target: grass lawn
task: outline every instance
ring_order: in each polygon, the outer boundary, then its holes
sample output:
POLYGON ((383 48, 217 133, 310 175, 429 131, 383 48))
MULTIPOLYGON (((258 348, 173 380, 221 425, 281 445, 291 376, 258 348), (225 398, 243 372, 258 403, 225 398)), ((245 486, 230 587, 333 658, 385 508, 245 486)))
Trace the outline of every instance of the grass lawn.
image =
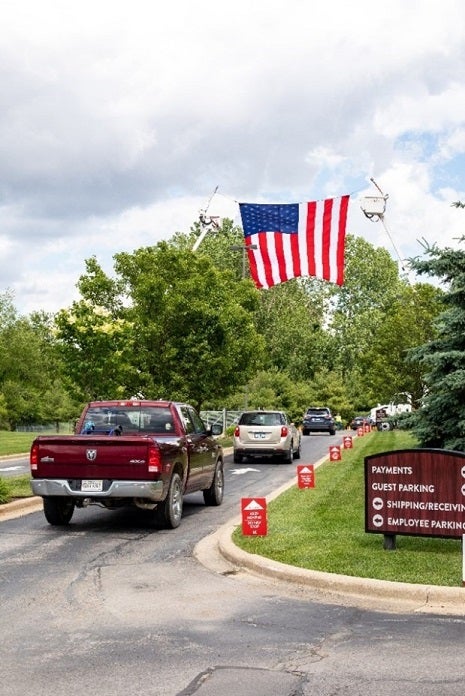
POLYGON ((245 551, 267 557, 280 562, 304 568, 346 575, 404 582, 448 586, 460 586, 462 581, 462 540, 403 536, 396 536, 397 551, 383 550, 383 534, 365 534, 364 477, 364 457, 375 453, 415 447, 416 443, 410 433, 395 430, 365 434, 362 438, 354 438, 352 449, 342 450, 342 462, 326 462, 315 470, 315 489, 299 489, 296 484, 268 504, 268 535, 263 537, 243 536, 240 526, 233 534, 234 543, 245 551))
MULTIPOLYGON (((36 435, 45 433, 29 432, 0 431, 0 456, 29 453, 32 442, 36 435)), ((16 498, 32 496, 32 490, 30 484, 30 474, 24 474, 24 475, 5 478, 0 477, 0 504, 6 503, 16 498)))
MULTIPOLYGON (((29 453, 32 442, 37 435, 50 434, 57 434, 56 430, 51 430, 36 432, 26 432, 6 431, 0 430, 0 456, 16 454, 29 453)), ((59 434, 70 434, 71 430, 69 424, 61 424, 59 434)))

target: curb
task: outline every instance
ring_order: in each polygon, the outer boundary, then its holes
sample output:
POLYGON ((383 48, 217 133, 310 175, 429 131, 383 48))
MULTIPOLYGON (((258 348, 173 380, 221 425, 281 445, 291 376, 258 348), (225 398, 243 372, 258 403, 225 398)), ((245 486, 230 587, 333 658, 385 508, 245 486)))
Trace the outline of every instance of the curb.
MULTIPOLYGON (((240 515, 231 520, 214 533, 197 544, 194 550, 195 557, 206 566, 205 555, 218 555, 232 565, 234 569, 244 569, 252 574, 286 583, 298 588, 299 592, 308 591, 308 599, 318 600, 316 594, 326 601, 379 611, 452 615, 465 615, 465 588, 414 584, 334 574, 326 572, 310 570, 287 565, 262 556, 248 553, 236 546, 232 540, 232 533, 243 522, 240 515)), ((271 501, 297 482, 297 476, 267 496, 267 500, 271 501)), ((328 459, 326 455, 315 463, 315 469, 328 459)), ((218 572, 231 575, 231 570, 220 569, 217 563, 218 572)))
POLYGON ((43 509, 43 505, 42 498, 38 496, 33 496, 26 498, 16 500, 6 504, 0 505, 0 522, 20 517, 43 509))
POLYGON ((287 565, 267 558, 245 552, 233 543, 232 535, 236 527, 240 525, 240 519, 236 519, 221 528, 213 542, 221 556, 236 568, 244 569, 256 575, 297 585, 300 590, 314 590, 326 600, 382 611, 465 615, 465 589, 458 587, 448 587, 413 584, 347 576, 309 570, 287 565))
POLYGON ((22 458, 29 457, 29 452, 24 452, 26 453, 20 453, 8 455, 0 455, 0 461, 7 461, 22 458))

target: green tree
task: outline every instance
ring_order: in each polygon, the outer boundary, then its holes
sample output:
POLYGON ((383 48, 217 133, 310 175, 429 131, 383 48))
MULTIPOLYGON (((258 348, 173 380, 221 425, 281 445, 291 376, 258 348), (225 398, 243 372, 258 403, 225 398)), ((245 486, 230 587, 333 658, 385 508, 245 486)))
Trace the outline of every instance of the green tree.
MULTIPOLYGON (((110 309, 101 305, 95 305, 86 297, 73 303, 69 309, 60 310, 55 317, 57 333, 62 355, 72 387, 74 398, 80 401, 109 398, 127 398, 127 387, 131 380, 134 370, 132 363, 133 339, 132 325, 126 318, 127 311, 122 309, 110 309)), ((86 295, 89 278, 85 278, 86 295)))
POLYGON ((397 296, 386 312, 383 320, 374 332, 371 345, 359 360, 360 375, 359 380, 361 393, 369 395, 371 404, 406 401, 405 393, 409 394, 413 405, 418 404, 424 393, 423 371, 420 364, 409 359, 409 350, 435 338, 434 321, 442 308, 441 299, 443 290, 426 283, 418 283, 413 285, 399 285, 397 296))
MULTIPOLYGON (((436 244, 430 245, 424 243, 426 258, 412 259, 410 263, 417 274, 433 276, 441 280, 446 288, 442 297, 443 310, 435 321, 436 337, 411 351, 410 355, 413 360, 418 362, 424 372, 425 391, 422 407, 414 415, 414 430, 422 447, 435 447, 461 451, 465 451, 465 251, 461 248, 456 249, 448 248, 440 249, 436 244)), ((465 237, 461 237, 458 243, 465 243, 465 237)))
POLYGON ((87 271, 77 284, 82 298, 56 316, 58 334, 69 373, 84 398, 125 398, 138 392, 151 397, 173 398, 192 401, 198 408, 207 399, 226 394, 251 375, 262 357, 263 342, 254 327, 252 319, 258 296, 250 281, 236 281, 229 272, 221 272, 206 255, 193 253, 190 249, 162 242, 157 245, 115 255, 115 278, 111 279, 102 270, 94 258, 86 261, 87 271))
POLYGON ((285 372, 274 368, 266 371, 262 370, 258 371, 252 379, 238 391, 230 395, 226 401, 226 407, 232 410, 262 409, 278 409, 286 411, 295 422, 300 422, 304 409, 312 399, 312 391, 309 384, 302 382, 296 382, 285 372))
POLYGON ((375 333, 384 321, 386 315, 405 285, 405 281, 399 277, 397 265, 385 249, 374 247, 361 237, 353 237, 348 235, 346 247, 346 264, 344 286, 331 286, 331 304, 328 315, 328 330, 334 338, 334 366, 341 370, 344 377, 351 380, 358 371, 361 357, 370 351, 375 333))
POLYGON ((220 271, 206 255, 180 249, 161 241, 157 246, 140 249, 132 254, 122 253, 115 256, 115 269, 124 284, 133 306, 130 313, 138 343, 136 362, 145 383, 141 389, 150 388, 160 396, 190 400, 199 408, 207 400, 226 395, 253 374, 262 359, 263 341, 255 329, 252 318, 258 299, 257 293, 248 279, 238 282, 229 271, 220 271))
POLYGON ((293 380, 312 379, 319 370, 329 366, 328 357, 328 336, 324 328, 324 303, 319 283, 315 282, 313 294, 308 291, 310 279, 304 281, 295 279, 260 292, 260 303, 255 315, 255 323, 266 343, 266 358, 264 369, 276 369, 286 371, 293 380))
MULTIPOLYGON (((19 317, 13 307, 11 297, 4 297, 0 304, 0 319, 3 323, 0 327, 0 387, 7 413, 2 418, 3 423, 7 420, 11 429, 20 424, 42 423, 56 419, 56 415, 51 415, 45 395, 64 400, 68 397, 62 372, 62 366, 52 332, 52 316, 44 313, 35 313, 29 317, 19 317)), ((67 412, 67 418, 72 410, 71 405, 67 412)))

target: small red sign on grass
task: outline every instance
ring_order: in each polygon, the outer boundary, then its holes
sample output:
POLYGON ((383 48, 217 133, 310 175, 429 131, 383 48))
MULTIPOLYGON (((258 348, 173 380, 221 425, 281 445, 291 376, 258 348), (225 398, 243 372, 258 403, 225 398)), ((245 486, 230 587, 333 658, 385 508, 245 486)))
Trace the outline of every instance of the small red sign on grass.
POLYGON ((315 488, 314 465, 312 464, 308 464, 306 465, 298 465, 297 467, 298 487, 303 489, 304 488, 315 488))
POLYGON ((242 524, 242 535, 266 536, 267 532, 267 505, 266 498, 241 498, 242 524))

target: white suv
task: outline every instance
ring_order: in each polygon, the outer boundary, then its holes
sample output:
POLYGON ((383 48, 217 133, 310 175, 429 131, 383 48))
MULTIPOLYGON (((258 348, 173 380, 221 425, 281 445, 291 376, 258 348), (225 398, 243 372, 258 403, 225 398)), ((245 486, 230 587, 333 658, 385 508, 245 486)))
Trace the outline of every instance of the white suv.
POLYGON ((234 432, 233 443, 235 463, 240 463, 244 457, 261 457, 270 456, 278 458, 289 464, 295 459, 300 458, 301 450, 301 433, 283 411, 259 410, 242 412, 234 432))

